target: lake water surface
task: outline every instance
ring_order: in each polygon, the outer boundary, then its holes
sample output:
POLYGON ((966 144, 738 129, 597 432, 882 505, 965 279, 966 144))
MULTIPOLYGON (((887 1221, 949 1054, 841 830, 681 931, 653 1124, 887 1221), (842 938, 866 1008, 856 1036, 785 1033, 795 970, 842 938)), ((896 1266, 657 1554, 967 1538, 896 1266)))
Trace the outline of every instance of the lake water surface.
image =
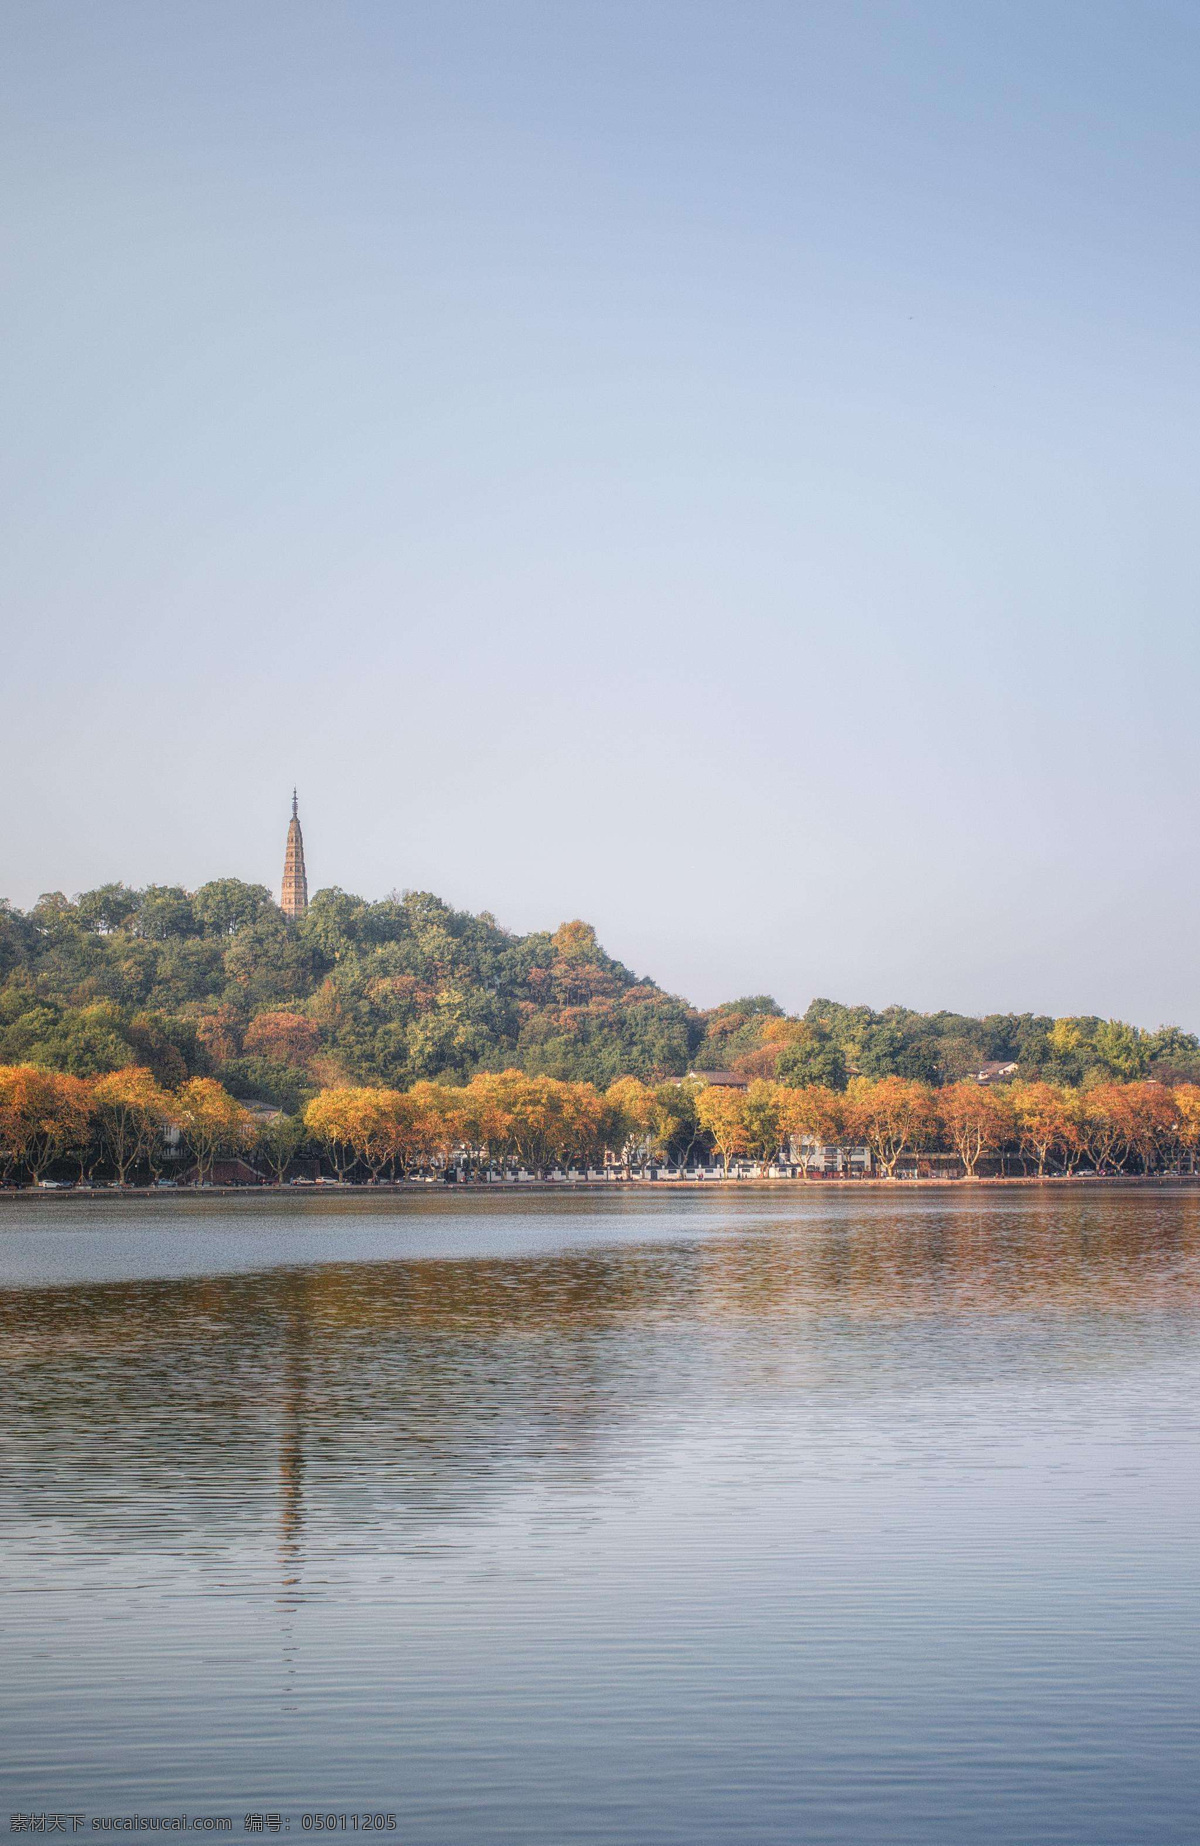
POLYGON ((274 1814, 298 1838, 311 1814, 394 1813, 396 1841, 427 1843, 779 1843, 1196 1842, 1200 1829, 1200 1193, 1166 1189, 826 1191, 547 1197, 0 1199, 0 1829, 10 1814, 233 1816, 274 1814))

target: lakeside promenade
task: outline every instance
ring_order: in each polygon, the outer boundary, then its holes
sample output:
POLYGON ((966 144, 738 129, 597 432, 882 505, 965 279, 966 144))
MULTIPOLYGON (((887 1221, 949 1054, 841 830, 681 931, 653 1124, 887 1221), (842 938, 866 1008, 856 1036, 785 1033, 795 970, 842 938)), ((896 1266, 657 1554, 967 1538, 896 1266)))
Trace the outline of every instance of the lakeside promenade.
POLYGON ((219 1196, 338 1196, 371 1197, 394 1194, 495 1196, 513 1194, 607 1194, 652 1188, 656 1191, 744 1193, 752 1191, 809 1193, 830 1190, 902 1192, 1005 1189, 1110 1190, 1123 1187, 1178 1190, 1200 1189, 1200 1174, 1075 1173, 1050 1175, 898 1176, 723 1176, 622 1176, 610 1179, 546 1177, 455 1180, 424 1178, 371 1182, 206 1183, 201 1185, 87 1186, 64 1184, 34 1187, 0 1187, 0 1202, 84 1198, 97 1200, 187 1198, 219 1196))

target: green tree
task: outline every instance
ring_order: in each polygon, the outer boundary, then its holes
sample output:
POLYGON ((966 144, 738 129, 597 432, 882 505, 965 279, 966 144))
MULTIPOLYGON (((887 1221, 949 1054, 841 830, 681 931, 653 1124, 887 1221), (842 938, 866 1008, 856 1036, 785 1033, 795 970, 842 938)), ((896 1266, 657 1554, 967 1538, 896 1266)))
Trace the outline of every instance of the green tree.
POLYGON ((263 912, 273 908, 273 900, 270 892, 265 886, 247 883, 233 878, 221 878, 209 882, 199 888, 192 899, 192 907, 196 920, 207 933, 218 936, 231 936, 256 921, 263 912))
POLYGON ((84 927, 105 934, 127 929, 137 916, 141 906, 141 894, 122 883, 112 883, 81 894, 77 902, 78 916, 84 927))
POLYGON ((777 1079, 788 1087, 797 1088, 818 1085, 837 1091, 845 1090, 849 1075, 844 1052, 825 1023, 817 1021, 803 1024, 799 1036, 780 1053, 776 1067, 777 1079))
POLYGON ((306 1139, 305 1126, 298 1115, 280 1112, 264 1118, 253 1125, 253 1145, 255 1153, 270 1172, 275 1184, 281 1184, 289 1167, 306 1139))
POLYGON ((140 902, 135 921, 136 932, 149 941, 164 941, 171 938, 195 935, 199 930, 190 895, 180 887, 152 886, 145 888, 140 894, 140 902))

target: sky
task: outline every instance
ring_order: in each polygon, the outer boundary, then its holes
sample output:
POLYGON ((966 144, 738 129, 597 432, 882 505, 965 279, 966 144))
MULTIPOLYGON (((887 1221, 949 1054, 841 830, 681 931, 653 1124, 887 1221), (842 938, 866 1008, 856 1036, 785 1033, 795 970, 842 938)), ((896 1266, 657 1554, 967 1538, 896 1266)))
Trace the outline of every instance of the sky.
POLYGON ((819 995, 877 1006, 1090 1013, 1200 1029, 1197 516, 1200 5, 1193 0, 889 0, 544 0, 124 4, 25 0, 0 6, 0 892, 19 905, 113 880, 197 884, 227 873, 278 887, 292 786, 299 786, 311 888, 425 889, 523 932, 581 915, 621 960, 702 1005, 765 990, 793 1010, 819 995))

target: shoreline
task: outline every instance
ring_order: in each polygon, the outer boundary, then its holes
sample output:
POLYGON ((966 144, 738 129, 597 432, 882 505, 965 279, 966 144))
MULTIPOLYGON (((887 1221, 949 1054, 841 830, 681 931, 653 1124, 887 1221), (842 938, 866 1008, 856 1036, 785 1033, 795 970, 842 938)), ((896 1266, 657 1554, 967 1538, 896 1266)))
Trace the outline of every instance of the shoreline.
POLYGON ((0 1188, 0 1208, 8 1201, 88 1199, 194 1199, 206 1197, 374 1197, 398 1194, 471 1197, 517 1194, 623 1194, 642 1189, 700 1194, 754 1191, 816 1193, 831 1190, 862 1192, 875 1190, 896 1191, 1016 1188, 1052 1188, 1065 1189, 1131 1187, 1186 1190, 1200 1188, 1200 1174, 1090 1174, 957 1177, 764 1178, 756 1177, 695 1180, 638 1178, 607 1180, 536 1179, 457 1182, 414 1179, 363 1184, 331 1181, 309 1186, 234 1184, 191 1186, 0 1188))

